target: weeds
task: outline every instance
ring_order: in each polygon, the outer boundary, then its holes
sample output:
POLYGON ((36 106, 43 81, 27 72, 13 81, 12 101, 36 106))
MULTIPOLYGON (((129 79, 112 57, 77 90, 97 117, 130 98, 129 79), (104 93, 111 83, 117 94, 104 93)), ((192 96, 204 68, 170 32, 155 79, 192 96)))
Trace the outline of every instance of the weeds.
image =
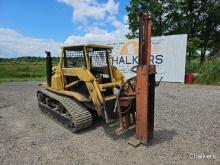
POLYGON ((220 61, 208 60, 201 64, 200 63, 198 59, 190 59, 192 60, 187 60, 186 67, 186 72, 189 73, 198 73, 198 76, 195 77, 195 83, 201 84, 214 85, 220 85, 220 61))

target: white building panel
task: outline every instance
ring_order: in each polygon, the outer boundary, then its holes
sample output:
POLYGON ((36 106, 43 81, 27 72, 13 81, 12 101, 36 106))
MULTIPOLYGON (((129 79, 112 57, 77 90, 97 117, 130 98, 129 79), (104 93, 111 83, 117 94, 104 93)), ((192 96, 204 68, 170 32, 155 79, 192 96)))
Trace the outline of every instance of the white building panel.
MULTIPOLYGON (((184 82, 185 71, 186 53, 187 37, 186 33, 181 35, 175 35, 156 37, 152 37, 151 58, 151 63, 156 65, 157 69, 157 73, 156 78, 158 80, 163 77, 162 81, 173 82, 184 82)), ((113 58, 113 64, 123 72, 127 78, 131 77, 135 74, 130 71, 132 67, 138 64, 138 39, 131 39, 133 40, 128 40, 124 42, 118 43, 109 43, 109 45, 112 45, 114 49, 112 54, 113 58)))

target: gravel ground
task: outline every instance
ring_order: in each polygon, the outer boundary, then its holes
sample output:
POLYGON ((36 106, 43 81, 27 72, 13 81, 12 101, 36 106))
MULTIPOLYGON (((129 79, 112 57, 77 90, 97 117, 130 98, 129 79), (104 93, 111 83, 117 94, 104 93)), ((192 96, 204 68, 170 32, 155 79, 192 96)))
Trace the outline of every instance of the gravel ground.
POLYGON ((18 83, 4 83, 0 84, 0 164, 82 164, 213 164, 220 165, 220 87, 196 86, 191 86, 176 84, 162 84, 156 90, 155 121, 155 136, 151 145, 147 146, 141 145, 135 148, 127 144, 127 139, 132 135, 133 129, 122 135, 117 137, 114 133, 114 127, 109 127, 101 122, 97 122, 93 127, 78 134, 73 134, 39 112, 36 99, 36 91, 38 82, 20 82, 18 83), (197 159, 199 155, 207 155, 206 159, 197 159))

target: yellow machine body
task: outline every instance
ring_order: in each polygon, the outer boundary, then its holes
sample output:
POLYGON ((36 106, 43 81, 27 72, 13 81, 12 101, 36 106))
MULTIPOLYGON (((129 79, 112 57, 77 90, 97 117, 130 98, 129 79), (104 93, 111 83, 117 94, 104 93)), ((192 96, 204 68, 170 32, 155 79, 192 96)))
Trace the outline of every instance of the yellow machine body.
POLYGON ((61 51, 60 60, 58 65, 52 68, 51 85, 43 84, 42 86, 47 89, 60 94, 68 96, 73 97, 80 102, 88 106, 91 110, 95 110, 99 116, 103 116, 103 105, 108 101, 112 100, 116 98, 114 94, 114 87, 119 87, 125 82, 122 72, 112 65, 111 57, 112 47, 108 46, 88 44, 89 45, 67 46, 61 47, 61 51))

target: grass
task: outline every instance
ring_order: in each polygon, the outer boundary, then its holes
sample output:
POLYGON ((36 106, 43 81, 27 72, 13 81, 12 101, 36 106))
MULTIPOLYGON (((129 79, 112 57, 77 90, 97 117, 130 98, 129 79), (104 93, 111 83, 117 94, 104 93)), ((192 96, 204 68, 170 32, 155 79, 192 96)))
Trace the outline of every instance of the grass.
POLYGON ((200 67, 199 74, 198 78, 196 82, 200 83, 201 84, 216 85, 220 85, 220 62, 210 62, 208 61, 205 63, 200 67))
POLYGON ((195 77, 195 81, 194 82, 198 84, 215 85, 220 85, 220 61, 216 61, 211 59, 207 59, 203 64, 200 64, 200 62, 197 57, 196 59, 187 60, 186 67, 186 72, 189 73, 198 73, 198 76, 195 77))
POLYGON ((4 61, 0 61, 0 82, 19 81, 41 80, 46 80, 46 76, 45 63, 44 61, 32 61, 34 62, 29 61, 25 61, 7 60, 4 61))
POLYGON ((30 79, 35 78, 33 79, 39 78, 43 78, 45 75, 44 63, 40 62, 27 62, 23 61, 25 62, 20 62, 18 63, 14 62, 0 63, 0 80, 3 79, 12 79, 25 78, 30 79))
POLYGON ((0 83, 7 82, 18 82, 33 81, 46 81, 46 78, 7 78, 3 79, 0 79, 0 83))

